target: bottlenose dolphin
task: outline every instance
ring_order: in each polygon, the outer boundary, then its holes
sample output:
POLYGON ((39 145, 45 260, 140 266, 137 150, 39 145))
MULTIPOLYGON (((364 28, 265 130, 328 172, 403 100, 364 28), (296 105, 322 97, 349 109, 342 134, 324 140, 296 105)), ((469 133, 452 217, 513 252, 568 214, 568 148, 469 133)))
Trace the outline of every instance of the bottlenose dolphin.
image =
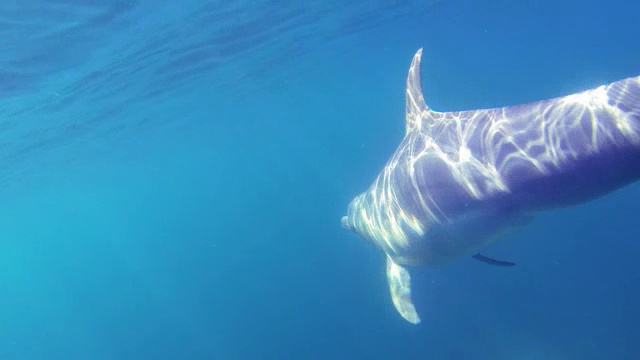
POLYGON ((445 264, 462 256, 473 256, 485 262, 508 266, 514 263, 495 260, 476 253, 505 233, 527 224, 537 211, 579 204, 594 199, 635 181, 640 177, 640 77, 629 78, 572 95, 522 105, 458 112, 435 112, 426 105, 421 88, 420 65, 422 52, 421 48, 415 55, 408 73, 406 92, 406 133, 398 148, 368 190, 352 200, 342 221, 342 226, 352 230, 383 250, 387 259, 387 276, 393 303, 402 317, 413 324, 421 322, 411 298, 410 274, 406 266, 445 264))

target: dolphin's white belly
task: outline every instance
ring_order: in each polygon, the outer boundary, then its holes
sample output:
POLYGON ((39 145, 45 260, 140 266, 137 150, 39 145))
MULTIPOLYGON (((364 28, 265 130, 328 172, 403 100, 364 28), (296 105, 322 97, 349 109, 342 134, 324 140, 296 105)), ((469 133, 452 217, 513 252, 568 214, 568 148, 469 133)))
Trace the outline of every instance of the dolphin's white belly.
POLYGON ((380 244, 396 263, 404 265, 421 265, 436 266, 443 265, 462 257, 472 255, 507 233, 528 223, 534 216, 518 212, 493 212, 488 209, 487 211, 473 211, 467 212, 455 219, 445 222, 433 222, 426 230, 423 235, 414 237, 409 240, 410 245, 404 248, 399 252, 394 252, 394 248, 380 244))

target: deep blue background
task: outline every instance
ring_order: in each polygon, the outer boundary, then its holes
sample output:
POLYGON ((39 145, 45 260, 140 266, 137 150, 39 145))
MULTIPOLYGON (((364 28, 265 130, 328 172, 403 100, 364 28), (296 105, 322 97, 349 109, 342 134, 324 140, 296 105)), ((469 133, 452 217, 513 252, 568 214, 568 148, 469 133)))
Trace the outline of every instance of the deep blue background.
POLYGON ((350 199, 368 186, 403 136, 405 74, 414 51, 423 46, 423 85, 427 103, 436 110, 449 111, 509 105, 563 95, 640 73, 640 3, 623 0, 561 1, 452 0, 438 1, 210 1, 26 1, 2 1, 0 16, 0 359, 640 359, 639 227, 640 189, 637 184, 580 207, 540 214, 533 224, 507 237, 485 254, 519 263, 512 269, 495 268, 467 259, 439 269, 418 269, 414 275, 415 301, 424 321, 416 327, 397 316, 388 294, 382 253, 338 225, 350 199))

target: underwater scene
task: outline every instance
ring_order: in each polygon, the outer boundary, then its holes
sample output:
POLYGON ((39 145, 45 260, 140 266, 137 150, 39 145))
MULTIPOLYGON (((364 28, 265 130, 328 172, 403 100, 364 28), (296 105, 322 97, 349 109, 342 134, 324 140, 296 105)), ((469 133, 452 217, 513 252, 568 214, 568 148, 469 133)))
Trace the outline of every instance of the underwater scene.
POLYGON ((3 0, 0 9, 0 360, 62 359, 414 359, 475 360, 640 359, 640 226, 640 2, 613 0, 574 1, 436 0, 345 1, 207 0, 3 0))

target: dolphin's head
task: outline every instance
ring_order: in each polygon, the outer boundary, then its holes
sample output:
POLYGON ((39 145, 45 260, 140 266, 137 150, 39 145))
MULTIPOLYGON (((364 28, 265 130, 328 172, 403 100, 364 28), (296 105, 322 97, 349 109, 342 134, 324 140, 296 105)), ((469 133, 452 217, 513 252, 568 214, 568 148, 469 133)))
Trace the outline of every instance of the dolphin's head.
POLYGON ((371 196, 369 190, 357 196, 349 203, 346 215, 341 218, 341 226, 346 229, 348 229, 355 233, 362 239, 373 242, 375 244, 379 242, 380 238, 380 226, 377 220, 380 217, 375 215, 374 209, 369 204, 371 196))
POLYGON ((355 197, 349 204, 347 214, 340 219, 342 227, 351 230, 364 239, 372 242, 385 251, 388 255, 404 257, 406 252, 411 246, 423 233, 420 225, 397 206, 396 200, 377 195, 375 186, 367 191, 355 197))

